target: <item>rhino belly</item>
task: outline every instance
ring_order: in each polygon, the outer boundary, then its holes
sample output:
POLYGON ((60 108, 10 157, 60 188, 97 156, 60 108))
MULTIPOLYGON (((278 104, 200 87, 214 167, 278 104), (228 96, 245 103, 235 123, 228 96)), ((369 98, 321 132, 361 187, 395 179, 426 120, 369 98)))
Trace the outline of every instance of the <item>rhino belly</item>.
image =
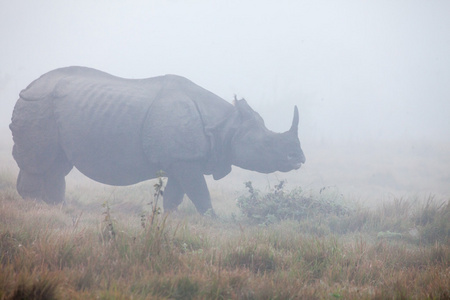
POLYGON ((148 163, 144 155, 140 135, 141 126, 148 106, 144 101, 127 101, 117 97, 82 97, 74 100, 70 95, 59 100, 55 104, 55 113, 59 129, 60 143, 70 162, 85 175, 102 183, 114 185, 130 185, 156 176, 159 167, 148 163))

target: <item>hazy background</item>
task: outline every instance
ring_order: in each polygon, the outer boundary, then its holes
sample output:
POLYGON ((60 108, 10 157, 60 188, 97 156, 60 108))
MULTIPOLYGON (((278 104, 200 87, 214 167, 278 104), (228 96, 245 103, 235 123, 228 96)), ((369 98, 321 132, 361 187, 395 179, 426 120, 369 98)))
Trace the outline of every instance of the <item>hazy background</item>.
POLYGON ((121 77, 142 78, 171 73, 184 76, 231 102, 234 94, 246 99, 265 119, 267 127, 275 131, 288 130, 292 119, 293 106, 298 105, 300 112, 300 136, 308 163, 293 175, 303 184, 318 185, 358 186, 363 189, 374 180, 380 189, 397 190, 401 192, 426 192, 450 195, 450 33, 450 1, 244 1, 240 0, 214 1, 132 1, 106 0, 48 1, 0 0, 0 129, 4 153, 10 153, 11 136, 7 128, 13 107, 20 91, 42 74, 58 67, 77 65, 93 67, 121 77))

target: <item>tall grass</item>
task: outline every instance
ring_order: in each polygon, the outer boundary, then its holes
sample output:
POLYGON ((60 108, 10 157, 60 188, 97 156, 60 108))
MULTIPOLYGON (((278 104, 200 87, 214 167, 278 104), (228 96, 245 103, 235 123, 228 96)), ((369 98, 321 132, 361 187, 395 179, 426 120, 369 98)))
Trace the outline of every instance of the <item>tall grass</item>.
MULTIPOLYGON (((21 199, 7 183, 0 191, 0 299, 329 299, 449 299, 450 281, 449 202, 429 198, 425 202, 403 199, 387 202, 372 210, 360 208, 344 214, 319 214, 298 219, 286 218, 269 223, 257 224, 244 215, 215 219, 192 214, 189 210, 169 215, 161 214, 154 199, 152 205, 143 205, 144 212, 121 210, 121 202, 105 200, 96 204, 78 202, 59 207, 21 199), (379 232, 400 234, 397 238, 379 232)), ((132 196, 122 200, 133 202, 132 196)))

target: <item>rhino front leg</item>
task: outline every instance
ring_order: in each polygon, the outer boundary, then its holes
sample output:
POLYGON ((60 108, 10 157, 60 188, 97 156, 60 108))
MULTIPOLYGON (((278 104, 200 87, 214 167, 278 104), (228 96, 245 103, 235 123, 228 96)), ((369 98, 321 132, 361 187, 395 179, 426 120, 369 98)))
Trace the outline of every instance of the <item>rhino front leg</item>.
POLYGON ((209 191, 201 168, 194 163, 185 162, 179 163, 168 172, 168 176, 169 178, 167 186, 170 187, 169 183, 172 176, 178 184, 178 188, 181 188, 182 192, 185 193, 194 204, 196 208, 199 213, 204 214, 209 211, 214 214, 212 207, 209 191))
POLYGON ((184 191, 178 182, 173 176, 169 176, 167 184, 164 190, 163 201, 163 207, 165 212, 176 210, 176 209, 181 203, 183 199, 184 193, 185 195, 184 191))

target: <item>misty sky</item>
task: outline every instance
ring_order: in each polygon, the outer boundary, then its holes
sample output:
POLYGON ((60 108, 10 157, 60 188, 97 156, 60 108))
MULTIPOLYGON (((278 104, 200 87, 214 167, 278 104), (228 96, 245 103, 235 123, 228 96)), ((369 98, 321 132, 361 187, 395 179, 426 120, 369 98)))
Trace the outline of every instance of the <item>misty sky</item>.
POLYGON ((450 1, 245 1, 241 0, 213 1, 208 0, 178 1, 71 0, 65 1, 0 0, 0 127, 7 127, 18 93, 40 75, 55 68, 72 65, 93 67, 121 77, 142 78, 171 73, 184 76, 229 101, 233 99, 234 94, 247 100, 264 118, 268 127, 276 131, 284 131, 290 127, 294 104, 298 105, 300 112, 300 139, 334 140, 339 139, 432 139, 450 143, 450 1))

